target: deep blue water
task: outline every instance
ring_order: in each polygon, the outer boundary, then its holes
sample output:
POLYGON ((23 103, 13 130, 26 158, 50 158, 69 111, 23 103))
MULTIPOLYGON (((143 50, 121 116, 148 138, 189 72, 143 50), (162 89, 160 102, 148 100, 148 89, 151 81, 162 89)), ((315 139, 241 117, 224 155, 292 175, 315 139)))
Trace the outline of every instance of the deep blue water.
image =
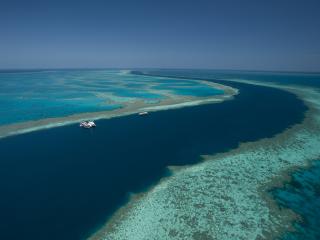
POLYGON ((169 69, 155 70, 143 69, 140 71, 147 73, 158 75, 176 77, 196 78, 203 79, 213 79, 217 80, 222 79, 242 79, 260 81, 272 82, 282 84, 294 84, 307 86, 320 88, 320 73, 307 73, 273 72, 262 72, 252 71, 212 70, 196 70, 188 69, 190 70, 182 69, 184 70, 174 69, 169 69))
POLYGON ((228 84, 240 89, 241 94, 236 96, 234 100, 221 103, 151 113, 147 117, 131 116, 97 121, 98 128, 88 130, 80 129, 78 125, 74 125, 29 133, 0 140, 0 151, 1 155, 0 168, 0 239, 55 239, 64 240, 81 239, 105 221, 107 216, 113 212, 126 201, 129 192, 139 191, 156 182, 165 174, 165 167, 169 165, 184 165, 199 161, 199 155, 221 152, 237 147, 240 142, 251 141, 266 137, 270 137, 291 125, 302 121, 306 106, 292 94, 275 89, 235 83, 228 84))
POLYGON ((296 230, 295 232, 287 233, 281 240, 316 240, 320 239, 320 161, 315 161, 309 169, 300 170, 292 174, 292 180, 282 188, 274 189, 272 192, 281 207, 289 208, 301 216, 301 220, 294 223, 294 226, 296 230))
MULTIPOLYGON (((310 169, 298 170, 292 174, 292 181, 283 188, 272 191, 274 197, 281 207, 289 208, 301 216, 302 220, 303 221, 294 223, 295 232, 290 232, 284 235, 282 240, 316 240, 320 239, 320 162, 315 162, 310 169)), ((157 75, 159 74, 168 76, 189 77, 209 79, 223 79, 227 78, 255 80, 256 81, 272 82, 280 84, 293 84, 311 87, 319 89, 320 87, 320 74, 294 73, 283 73, 246 71, 234 71, 200 70, 152 70, 154 71, 146 70, 151 74, 157 75)))

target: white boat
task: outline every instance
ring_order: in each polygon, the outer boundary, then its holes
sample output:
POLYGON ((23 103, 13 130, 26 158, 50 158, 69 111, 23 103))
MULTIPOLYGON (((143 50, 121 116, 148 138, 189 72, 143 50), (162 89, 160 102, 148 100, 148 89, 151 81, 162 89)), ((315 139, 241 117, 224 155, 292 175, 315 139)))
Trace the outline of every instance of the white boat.
POLYGON ((143 116, 143 115, 147 115, 149 113, 145 111, 146 112, 142 112, 138 113, 138 115, 143 116))
POLYGON ((95 125, 94 121, 85 121, 80 123, 80 127, 87 128, 89 128, 96 127, 96 123, 95 125))

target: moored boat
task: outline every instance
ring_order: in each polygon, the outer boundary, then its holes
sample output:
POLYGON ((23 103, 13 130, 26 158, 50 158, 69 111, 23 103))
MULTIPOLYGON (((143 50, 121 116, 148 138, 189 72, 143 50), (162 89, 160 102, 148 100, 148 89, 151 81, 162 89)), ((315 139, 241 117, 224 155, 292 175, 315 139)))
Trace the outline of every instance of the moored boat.
POLYGON ((143 116, 143 115, 147 115, 149 113, 145 111, 146 112, 142 112, 138 113, 138 115, 143 116))
POLYGON ((89 128, 96 127, 96 123, 95 125, 94 121, 83 121, 85 122, 81 122, 79 126, 85 128, 89 128))

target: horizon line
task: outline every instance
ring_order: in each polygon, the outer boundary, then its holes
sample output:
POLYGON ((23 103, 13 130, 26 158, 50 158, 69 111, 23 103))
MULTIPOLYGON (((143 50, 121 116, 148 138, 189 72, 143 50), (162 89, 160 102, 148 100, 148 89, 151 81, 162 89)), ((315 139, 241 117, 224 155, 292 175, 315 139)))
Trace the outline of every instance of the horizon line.
POLYGON ((0 68, 0 74, 1 72, 10 71, 30 71, 63 70, 201 70, 218 71, 251 72, 256 72, 277 73, 288 73, 315 74, 320 74, 320 71, 309 71, 289 70, 275 70, 243 69, 236 69, 224 68, 226 69, 220 68, 221 69, 213 68, 185 68, 177 67, 179 68, 173 67, 61 67, 35 68, 31 68, 27 67, 25 68, 0 68))

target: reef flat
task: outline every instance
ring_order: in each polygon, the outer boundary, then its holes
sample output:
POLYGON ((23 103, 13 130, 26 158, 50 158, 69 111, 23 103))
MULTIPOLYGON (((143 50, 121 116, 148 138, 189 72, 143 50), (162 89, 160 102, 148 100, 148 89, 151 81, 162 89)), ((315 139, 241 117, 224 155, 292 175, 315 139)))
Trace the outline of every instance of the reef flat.
POLYGON ((283 240, 316 240, 320 238, 320 221, 319 223, 320 210, 319 192, 320 186, 320 161, 313 161, 310 167, 296 170, 290 175, 291 179, 284 184, 283 186, 274 188, 271 192, 279 205, 283 208, 289 208, 300 216, 294 224, 293 223, 294 230, 285 234, 280 238, 283 240))
POLYGON ((268 192, 272 187, 283 184, 284 179, 288 178, 288 173, 296 168, 308 166, 310 161, 320 158, 320 94, 316 89, 300 86, 281 85, 239 80, 246 83, 278 88, 296 94, 309 107, 304 120, 301 124, 297 124, 272 138, 264 139, 255 142, 243 143, 237 148, 228 152, 211 156, 203 156, 203 161, 196 165, 170 168, 171 174, 146 192, 132 196, 128 204, 117 211, 99 231, 89 239, 230 239, 273 239, 280 236, 285 232, 293 230, 292 221, 298 217, 292 211, 278 207, 268 192))
POLYGON ((236 89, 220 84, 203 81, 185 80, 160 77, 137 76, 127 71, 111 70, 59 71, 0 73, 0 113, 4 114, 0 122, 0 138, 33 131, 66 125, 89 119, 98 120, 127 115, 147 110, 152 111, 198 105, 208 103, 221 102, 239 93, 236 89))

